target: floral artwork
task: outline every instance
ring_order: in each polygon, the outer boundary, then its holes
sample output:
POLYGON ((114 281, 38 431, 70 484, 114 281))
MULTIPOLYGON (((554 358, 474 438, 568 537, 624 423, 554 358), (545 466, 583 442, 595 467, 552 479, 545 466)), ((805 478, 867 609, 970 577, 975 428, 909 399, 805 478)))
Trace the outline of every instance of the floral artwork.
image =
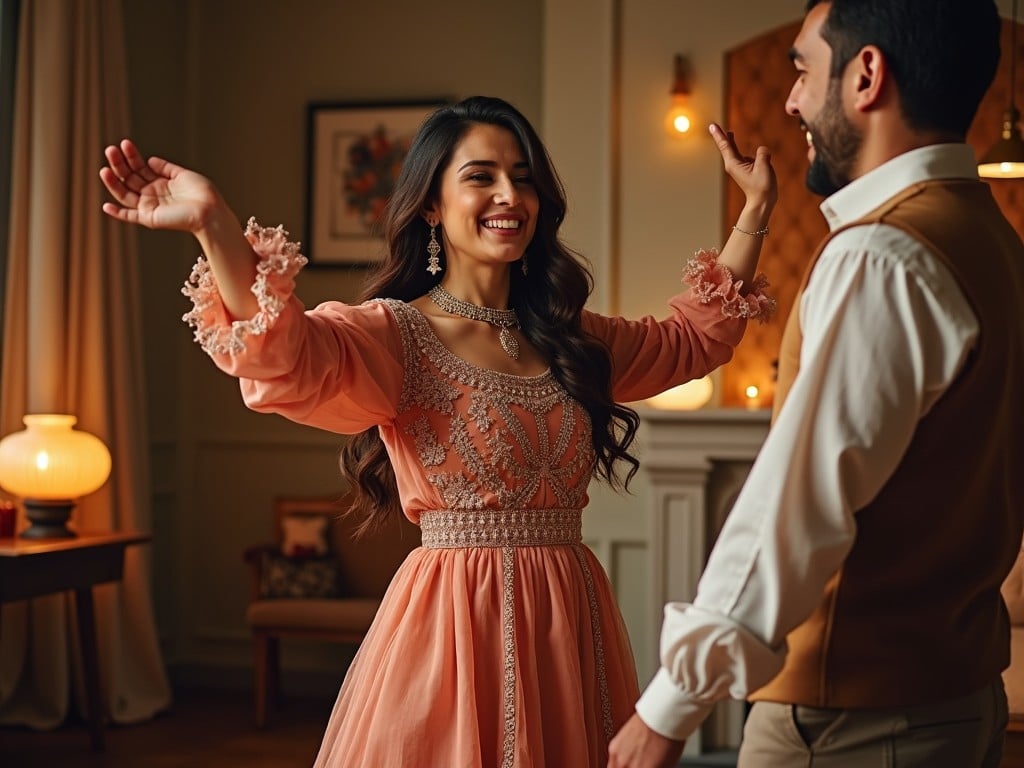
POLYGON ((312 265, 364 266, 380 259, 383 254, 382 217, 414 135, 428 114, 445 102, 441 100, 408 104, 311 104, 309 111, 309 197, 307 207, 307 234, 302 249, 312 265))
MULTIPOLYGON (((389 135, 387 126, 381 123, 369 133, 358 136, 347 145, 345 158, 339 169, 339 180, 347 216, 358 220, 367 233, 379 235, 384 209, 392 191, 412 139, 411 135, 389 135)), ((333 231, 340 233, 340 228, 334 226, 333 231)))

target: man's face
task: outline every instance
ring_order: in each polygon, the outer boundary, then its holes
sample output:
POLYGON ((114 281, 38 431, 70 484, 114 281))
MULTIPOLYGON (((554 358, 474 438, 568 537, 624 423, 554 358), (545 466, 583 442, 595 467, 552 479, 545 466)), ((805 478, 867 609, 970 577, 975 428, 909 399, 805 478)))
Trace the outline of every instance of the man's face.
POLYGON ((825 196, 831 195, 851 181, 863 140, 862 134, 846 115, 843 102, 842 78, 830 78, 832 50, 821 36, 821 28, 828 15, 831 3, 820 3, 809 12, 791 51, 791 57, 797 72, 797 77, 786 103, 786 112, 800 119, 807 136, 809 167, 806 179, 807 186, 812 192, 825 196))

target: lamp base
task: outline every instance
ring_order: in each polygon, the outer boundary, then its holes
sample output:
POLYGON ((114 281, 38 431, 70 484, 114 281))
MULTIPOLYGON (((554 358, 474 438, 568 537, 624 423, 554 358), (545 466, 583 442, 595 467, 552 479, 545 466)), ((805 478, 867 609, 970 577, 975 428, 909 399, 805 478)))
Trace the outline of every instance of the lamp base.
POLYGON ((30 526, 20 534, 20 538, 31 539, 72 538, 78 535, 67 528, 66 524, 75 505, 73 501, 61 500, 43 500, 23 499, 23 503, 30 526))

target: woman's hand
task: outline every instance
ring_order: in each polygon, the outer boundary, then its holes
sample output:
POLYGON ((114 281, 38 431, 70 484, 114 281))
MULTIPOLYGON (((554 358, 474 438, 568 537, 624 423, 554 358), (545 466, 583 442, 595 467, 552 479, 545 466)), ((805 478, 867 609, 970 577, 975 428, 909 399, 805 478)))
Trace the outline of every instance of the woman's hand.
POLYGON ((670 739, 652 730, 642 721, 638 715, 634 714, 619 731, 610 743, 608 768, 671 768, 677 765, 686 742, 670 739))
POLYGON ((119 220, 155 229, 179 230, 197 234, 211 223, 227 207, 214 185, 204 176, 157 157, 144 158, 132 140, 124 139, 116 146, 108 146, 104 152, 108 165, 100 169, 100 178, 116 202, 103 204, 102 208, 105 213, 119 220))
POLYGON ((742 190, 746 198, 745 203, 735 223, 733 230, 719 254, 718 263, 730 268, 735 278, 742 281, 744 296, 751 288, 764 239, 768 234, 768 222, 778 197, 777 182, 769 151, 765 146, 757 147, 754 158, 740 153, 732 133, 724 130, 718 124, 710 124, 709 130, 722 156, 724 169, 742 190))
POLYGON ((202 175, 157 157, 144 158, 132 141, 125 139, 116 146, 106 147, 105 154, 108 164, 99 171, 100 178, 117 203, 103 203, 102 210, 113 218, 149 228, 185 231, 195 236, 214 274, 224 306, 231 318, 250 318, 260 309, 251 288, 255 279, 258 258, 234 214, 211 181, 202 175))
POLYGON ((758 146, 753 157, 744 155, 739 151, 732 131, 728 132, 713 122, 708 128, 721 154, 725 171, 738 185, 746 197, 748 207, 763 210, 767 216, 775 205, 778 195, 776 175, 772 166, 770 153, 767 147, 758 146))

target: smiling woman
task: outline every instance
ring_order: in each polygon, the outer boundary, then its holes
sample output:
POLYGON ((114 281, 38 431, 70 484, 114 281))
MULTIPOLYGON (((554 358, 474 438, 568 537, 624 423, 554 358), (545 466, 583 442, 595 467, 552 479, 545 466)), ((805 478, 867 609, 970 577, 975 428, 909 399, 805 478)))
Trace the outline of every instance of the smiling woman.
MULTIPOLYGON (((353 510, 370 527, 400 513, 420 527, 422 540, 398 569, 342 686, 315 765, 319 768, 374 768, 385 765, 559 765, 592 768, 605 764, 609 740, 631 714, 639 690, 629 642, 610 582, 593 552, 582 544, 582 515, 594 477, 617 485, 619 466, 629 478, 639 464, 629 451, 639 418, 626 404, 706 373, 729 357, 749 318, 766 318, 773 306, 754 275, 763 237, 734 232, 720 254, 703 252, 689 264, 665 320, 608 317, 584 310, 593 280, 582 259, 559 239, 567 198, 540 137, 519 110, 501 99, 479 96, 433 111, 414 137, 382 217, 386 251, 358 303, 326 302, 307 312, 292 290, 306 259, 281 227, 238 226, 238 219, 209 179, 160 158, 143 156, 130 139, 108 147, 101 178, 113 197, 103 211, 123 221, 193 233, 204 251, 185 290, 196 305, 186 318, 196 329, 195 337, 223 371, 239 378, 247 407, 341 434, 355 434, 343 451, 343 472, 355 490, 353 510)), ((736 223, 749 233, 765 228, 777 193, 767 150, 743 158, 728 134, 713 130, 725 167, 750 201, 736 223)))

